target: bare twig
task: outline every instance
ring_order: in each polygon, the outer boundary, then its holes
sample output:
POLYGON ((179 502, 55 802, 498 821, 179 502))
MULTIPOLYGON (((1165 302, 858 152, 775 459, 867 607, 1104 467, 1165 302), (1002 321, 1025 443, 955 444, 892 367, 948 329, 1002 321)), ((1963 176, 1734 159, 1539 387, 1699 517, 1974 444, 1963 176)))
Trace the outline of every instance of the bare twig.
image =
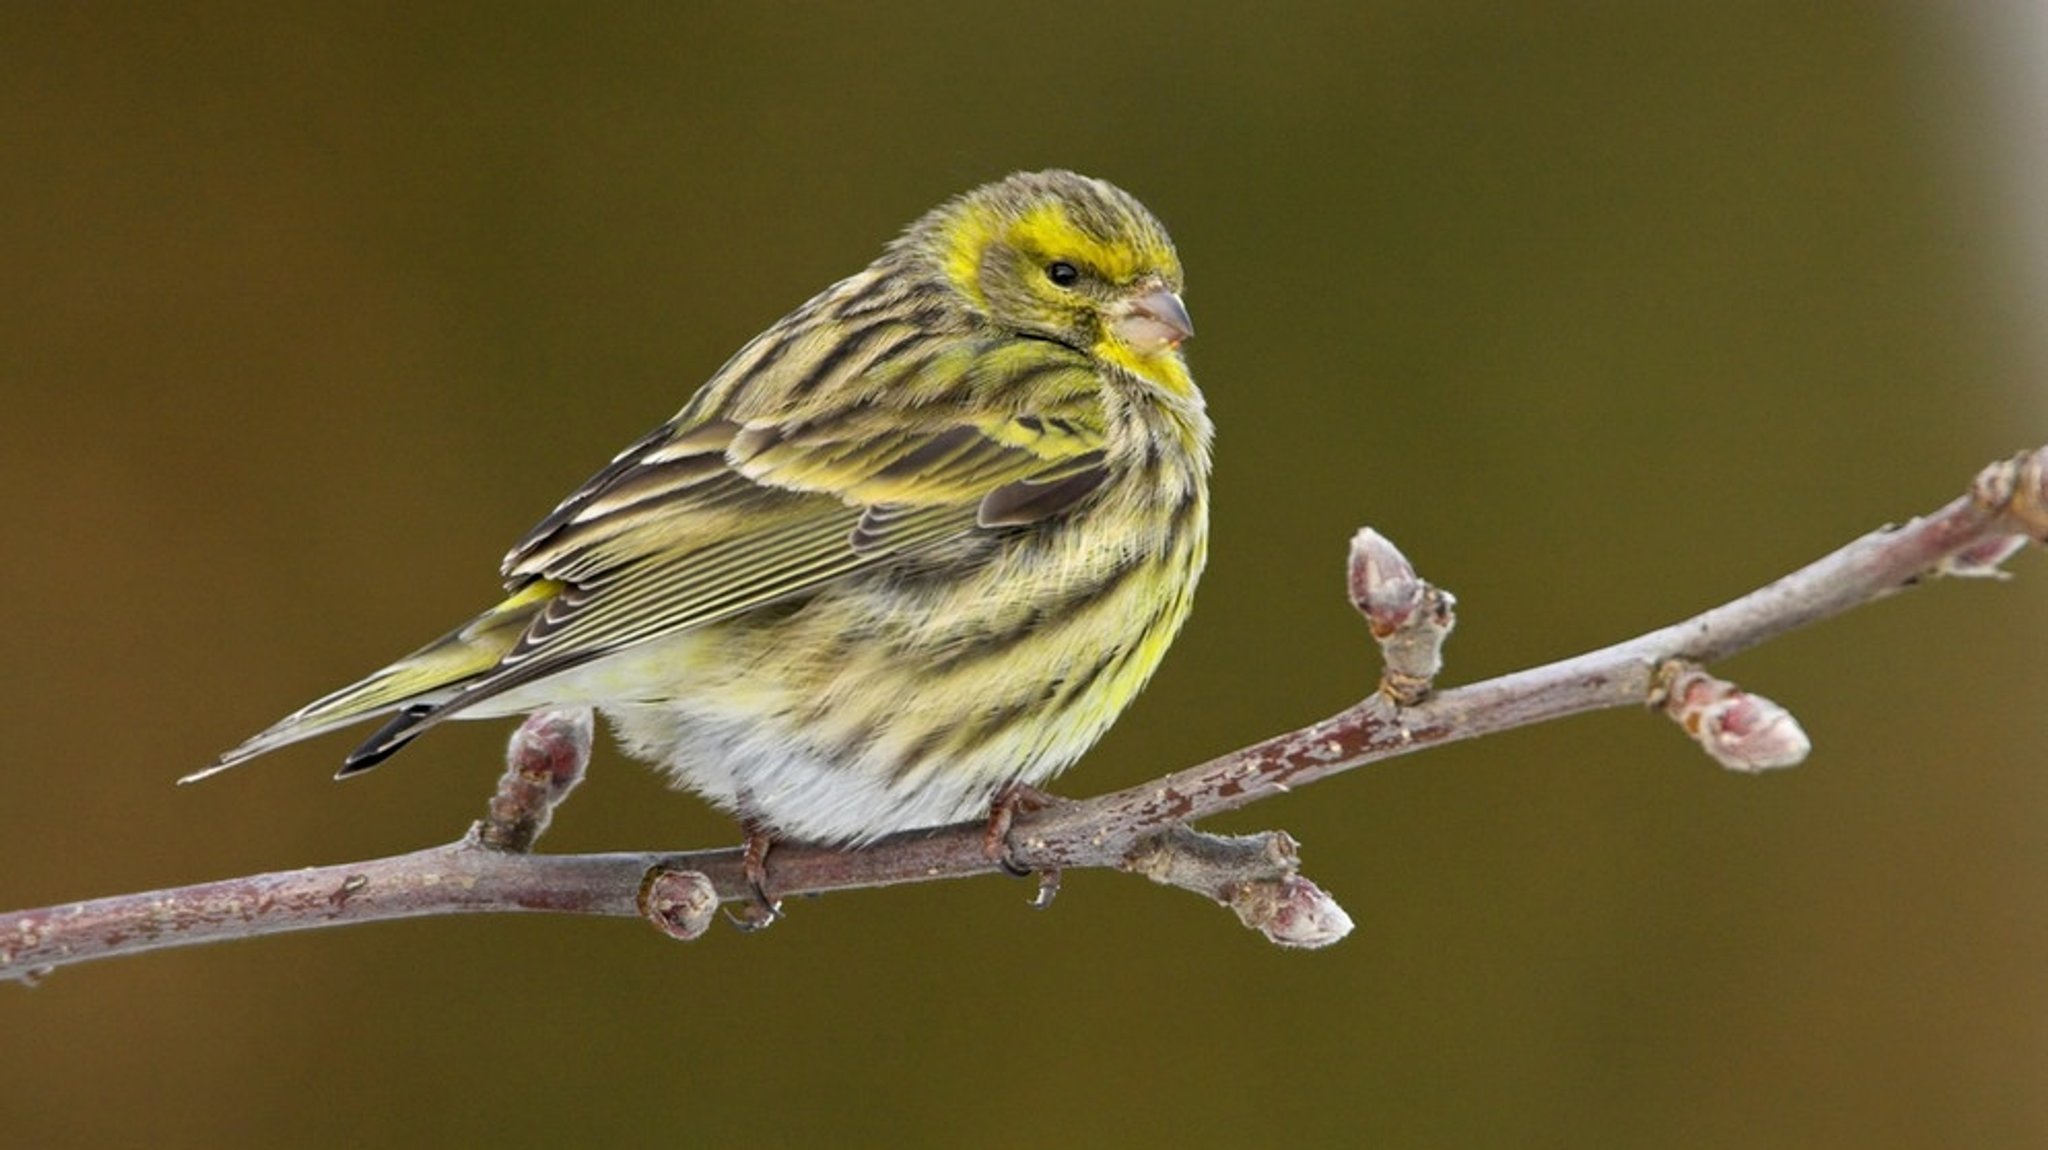
MULTIPOLYGON (((1082 801, 1060 801, 1015 815, 1007 861, 1042 871, 1111 866, 1202 894, 1234 909, 1247 924, 1284 945, 1324 945, 1352 925, 1339 906, 1299 873, 1293 840, 1278 832, 1233 839, 1200 834, 1186 824, 1351 769, 1426 747, 1601 708, 1659 703, 1730 765, 1753 770, 1797 761, 1805 742, 1789 712, 1697 669, 1789 631, 1893 593, 1933 574, 1989 574, 2016 549, 2015 538, 2048 539, 2048 447, 1985 468, 1968 494, 1927 517, 1872 533, 1765 587, 1678 624, 1590 653, 1472 685, 1430 693, 1437 653, 1450 622, 1449 597, 1428 587, 1377 535, 1355 544, 1351 586, 1390 664, 1384 689, 1328 719, 1149 783, 1082 801)), ((165 947, 365 921, 464 912, 546 911, 647 917, 671 937, 695 938, 709 925, 715 903, 752 898, 738 850, 538 856, 522 853, 580 773, 590 744, 587 715, 542 714, 520 729, 492 816, 459 843, 369 862, 296 870, 0 916, 0 976, 26 980, 59 965, 165 947)), ((767 860, 775 892, 792 895, 993 873, 998 869, 980 823, 898 835, 854 852, 780 843, 767 860)))

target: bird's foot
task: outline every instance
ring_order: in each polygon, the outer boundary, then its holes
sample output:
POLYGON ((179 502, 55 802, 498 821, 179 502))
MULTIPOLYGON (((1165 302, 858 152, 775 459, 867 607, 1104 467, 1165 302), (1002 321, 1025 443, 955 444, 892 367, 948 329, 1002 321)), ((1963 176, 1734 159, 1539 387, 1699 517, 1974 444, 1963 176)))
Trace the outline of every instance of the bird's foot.
POLYGON ((774 842, 772 835, 765 828, 750 820, 742 823, 745 836, 743 841, 742 872, 752 896, 742 910, 726 909, 727 916, 740 930, 751 932, 766 929, 782 916, 781 901, 769 895, 766 861, 774 842))
POLYGON ((1021 878, 1037 874, 1040 888, 1032 904, 1035 909, 1044 909, 1050 905, 1060 889, 1060 872, 1058 868, 1035 870, 1016 862, 1009 840, 1009 835, 1017 815, 1047 808, 1060 801, 1057 797, 1022 782, 1011 782, 998 791, 992 802, 983 837, 983 851, 986 857, 998 864, 1005 873, 1021 878))

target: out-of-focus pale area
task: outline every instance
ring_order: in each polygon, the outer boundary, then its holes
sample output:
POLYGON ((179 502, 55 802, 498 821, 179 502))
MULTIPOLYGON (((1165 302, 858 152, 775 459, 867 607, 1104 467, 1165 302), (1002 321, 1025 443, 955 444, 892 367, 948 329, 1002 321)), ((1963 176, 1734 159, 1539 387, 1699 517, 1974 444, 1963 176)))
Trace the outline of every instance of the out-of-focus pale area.
MULTIPOLYGON (((1985 4, 1956 22, 1970 39, 1967 52, 1971 65, 1981 74, 1990 122, 1982 133, 1955 133, 1948 137, 1959 153, 1952 158, 1957 168, 1987 174, 1995 189, 1995 218, 2006 252, 1993 266, 1995 278, 2005 287, 2015 320, 2013 324, 2034 364, 2048 363, 2048 265, 2048 117, 2048 7, 2038 3, 1985 4)), ((2036 417, 2048 415, 2048 384, 2030 389, 2036 417)))
MULTIPOLYGON (((536 8, 12 6, 0 18, 0 501, 6 594, 0 597, 0 905, 24 906, 401 851, 454 838, 482 808, 507 724, 451 724, 361 780, 330 783, 347 738, 305 744, 195 788, 170 783, 289 709, 434 636, 490 601, 503 548, 614 451, 670 413, 730 352, 945 196, 1016 168, 1064 165, 1115 179, 1168 221, 1188 267, 1194 365, 1220 428, 1212 565, 1189 630, 1128 719, 1060 785, 1077 794, 1131 784, 1333 712, 1370 688, 1376 662, 1341 588, 1344 541, 1370 522, 1461 599, 1446 681, 1470 681, 1628 636, 1750 589, 1863 532, 1952 499, 1981 464, 2048 436, 2048 20, 2030 4, 1301 5, 1254 15, 1238 4, 536 8)), ((1607 713, 1397 761, 1266 803, 1218 828, 1286 827, 1360 928, 1330 951, 1281 954, 1198 900, 1117 875, 1075 874, 1049 914, 1027 911, 1028 885, 987 879, 802 902, 772 932, 675 945, 635 922, 476 918, 319 932, 82 967, 0 993, 0 1114, 8 1145, 759 1145, 2036 1146, 2048 1141, 2048 559, 2030 552, 2008 582, 1940 583, 1776 642, 1721 669, 1796 711, 1817 744, 1807 766, 1758 779, 1728 775, 1650 715, 1607 713)), ((723 844, 734 828, 607 747, 545 844, 556 851, 723 844)))

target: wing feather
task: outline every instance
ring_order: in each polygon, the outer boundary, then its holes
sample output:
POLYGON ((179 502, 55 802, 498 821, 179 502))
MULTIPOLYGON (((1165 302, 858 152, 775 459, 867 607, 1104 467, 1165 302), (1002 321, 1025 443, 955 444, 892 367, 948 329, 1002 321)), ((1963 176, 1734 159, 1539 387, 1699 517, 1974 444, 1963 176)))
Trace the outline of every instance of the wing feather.
MULTIPOLYGON (((436 722, 478 701, 634 645, 807 593, 894 556, 914 555, 977 531, 1012 528, 1061 515, 1081 503, 1107 475, 1099 384, 1084 360, 1055 345, 1032 345, 1023 356, 1012 344, 1002 348, 1003 365, 1030 378, 1029 395, 1008 393, 986 372, 960 373, 970 391, 957 397, 957 418, 932 426, 932 382, 909 367, 896 388, 870 393, 826 416, 765 418, 760 393, 784 382, 771 377, 720 390, 730 403, 684 414, 634 443, 536 525, 507 555, 503 571, 515 587, 544 579, 561 586, 501 661, 407 722, 396 723, 357 753, 372 762, 436 722), (733 408, 754 410, 751 418, 731 417, 733 408)), ((818 357, 797 356, 786 361, 810 378, 818 357)), ((958 369, 956 348, 926 364, 958 369)))

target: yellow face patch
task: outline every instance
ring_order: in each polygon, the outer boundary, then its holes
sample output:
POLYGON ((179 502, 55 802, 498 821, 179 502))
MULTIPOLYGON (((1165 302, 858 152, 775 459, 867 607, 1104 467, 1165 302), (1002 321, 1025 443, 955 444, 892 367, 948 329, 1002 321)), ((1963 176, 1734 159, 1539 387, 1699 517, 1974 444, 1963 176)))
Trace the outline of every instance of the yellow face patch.
POLYGON ((1102 242, 1076 224, 1063 205, 1049 202, 1030 209, 1009 230, 1008 241, 1017 249, 1044 259, 1065 258, 1086 266, 1112 284, 1127 284, 1148 270, 1164 274, 1172 253, 1146 252, 1133 242, 1102 242))
POLYGON ((1185 363, 1178 351, 1168 348, 1148 355, 1140 353, 1113 338, 1105 338, 1093 349, 1096 356, 1117 365, 1175 397, 1185 398, 1195 394, 1194 383, 1185 363))
POLYGON ((1013 218, 991 205, 976 204, 959 213, 946 234, 946 272, 955 285, 978 303, 987 303, 980 281, 982 260, 990 244, 1000 241, 1039 262, 1062 258, 1080 264, 1110 284, 1125 285, 1151 273, 1171 283, 1179 280, 1178 260, 1170 245, 1150 229, 1132 222, 1126 234, 1105 242, 1077 223, 1065 205, 1053 201, 1035 204, 1013 218))
POLYGON ((945 271, 954 285, 979 305, 986 305, 987 299, 980 283, 980 267, 983 254, 999 233, 1001 222, 996 213, 984 205, 973 205, 960 213, 947 230, 945 238, 945 271))

